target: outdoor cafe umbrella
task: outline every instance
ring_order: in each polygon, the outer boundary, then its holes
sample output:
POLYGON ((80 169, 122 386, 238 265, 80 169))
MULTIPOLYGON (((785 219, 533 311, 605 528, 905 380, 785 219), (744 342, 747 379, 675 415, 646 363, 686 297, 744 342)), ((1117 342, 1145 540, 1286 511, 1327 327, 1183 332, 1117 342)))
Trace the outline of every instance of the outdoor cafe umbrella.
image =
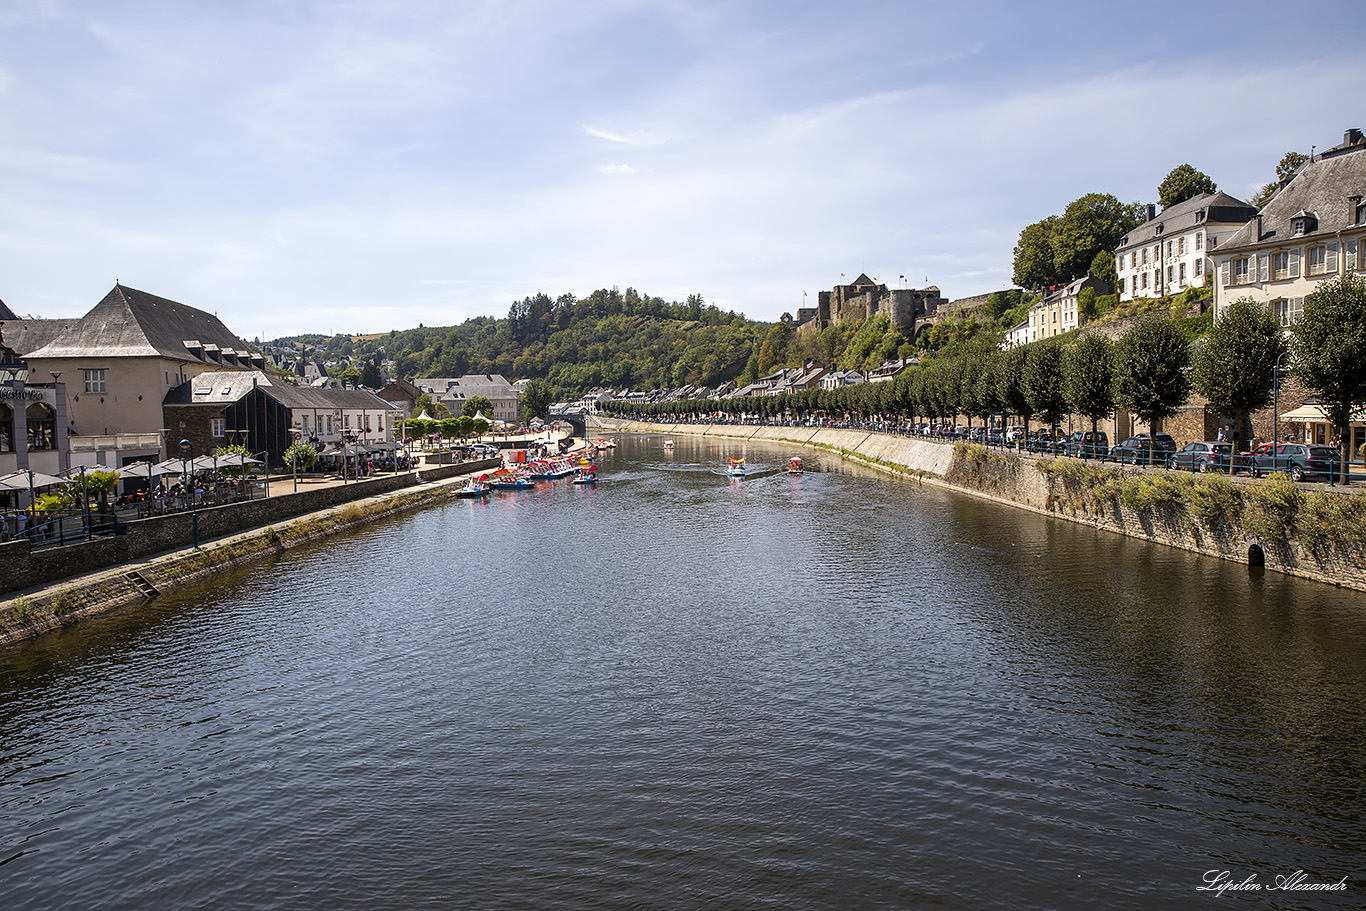
POLYGON ((154 464, 148 461, 137 461, 116 469, 122 477, 128 477, 149 478, 160 475, 177 473, 180 467, 173 468, 167 467, 164 463, 154 464))
POLYGON ((30 505, 36 501, 34 488, 60 485, 68 482, 63 479, 33 471, 29 468, 11 473, 0 478, 0 487, 15 490, 23 490, 27 488, 30 494, 30 505))

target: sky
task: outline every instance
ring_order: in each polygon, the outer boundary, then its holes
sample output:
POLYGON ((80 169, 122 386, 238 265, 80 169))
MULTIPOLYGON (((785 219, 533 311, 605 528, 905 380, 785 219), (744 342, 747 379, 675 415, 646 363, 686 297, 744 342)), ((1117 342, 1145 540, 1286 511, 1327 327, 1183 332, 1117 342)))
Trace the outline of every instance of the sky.
POLYGON ((245 340, 309 332, 362 334, 506 315, 512 303, 534 293, 584 295, 611 286, 682 302, 690 294, 765 322, 815 303, 817 293, 865 273, 893 287, 936 287, 951 300, 1009 287, 1018 232, 1090 191, 1146 204, 1170 169, 1188 162, 1244 200, 1271 179, 1283 153, 1336 146, 1347 128, 1362 127, 1360 6, 1331 0, 1304 9, 1266 1, 1103 3, 672 0, 0 0, 0 299, 19 315, 79 317, 119 283, 213 312, 245 340))

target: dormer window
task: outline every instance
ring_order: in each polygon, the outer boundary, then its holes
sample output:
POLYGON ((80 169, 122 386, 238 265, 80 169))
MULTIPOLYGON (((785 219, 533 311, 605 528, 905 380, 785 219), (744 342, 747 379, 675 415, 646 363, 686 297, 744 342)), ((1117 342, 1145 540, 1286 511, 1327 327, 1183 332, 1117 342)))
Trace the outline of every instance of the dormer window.
POLYGON ((1318 225, 1318 220, 1315 214, 1302 210, 1291 218, 1291 237, 1303 236, 1316 230, 1318 225))
POLYGON ((1206 217, 1206 209, 1199 209, 1196 213, 1196 222, 1200 223, 1204 221, 1206 217))
POLYGON ((1356 204, 1355 223, 1357 225, 1366 225, 1366 202, 1356 204))

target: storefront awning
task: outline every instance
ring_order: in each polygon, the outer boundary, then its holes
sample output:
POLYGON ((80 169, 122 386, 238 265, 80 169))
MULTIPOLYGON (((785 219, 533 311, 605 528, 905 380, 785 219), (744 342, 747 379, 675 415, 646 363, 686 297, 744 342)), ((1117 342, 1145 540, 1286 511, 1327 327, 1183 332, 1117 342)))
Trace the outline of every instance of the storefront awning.
MULTIPOLYGON (((1281 420, 1306 423, 1325 423, 1329 420, 1323 407, 1317 404, 1305 404, 1289 412, 1280 415, 1281 420)), ((1351 417, 1351 423, 1361 423, 1366 422, 1366 408, 1354 410, 1351 417)))

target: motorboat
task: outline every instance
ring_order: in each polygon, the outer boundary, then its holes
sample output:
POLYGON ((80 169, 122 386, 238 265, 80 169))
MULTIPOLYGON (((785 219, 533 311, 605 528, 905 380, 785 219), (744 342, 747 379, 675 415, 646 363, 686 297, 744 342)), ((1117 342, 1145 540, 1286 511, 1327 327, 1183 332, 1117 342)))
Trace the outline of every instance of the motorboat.
POLYGON ((590 465, 580 469, 578 475, 572 482, 574 485, 595 485, 597 481, 596 468, 590 465))
POLYGON ((799 474, 803 472, 803 460, 799 457, 793 456, 788 461, 788 466, 787 470, 789 474, 799 474))
POLYGON ((728 459, 728 473, 730 476, 743 477, 745 474, 745 459, 742 457, 738 459, 728 459))

